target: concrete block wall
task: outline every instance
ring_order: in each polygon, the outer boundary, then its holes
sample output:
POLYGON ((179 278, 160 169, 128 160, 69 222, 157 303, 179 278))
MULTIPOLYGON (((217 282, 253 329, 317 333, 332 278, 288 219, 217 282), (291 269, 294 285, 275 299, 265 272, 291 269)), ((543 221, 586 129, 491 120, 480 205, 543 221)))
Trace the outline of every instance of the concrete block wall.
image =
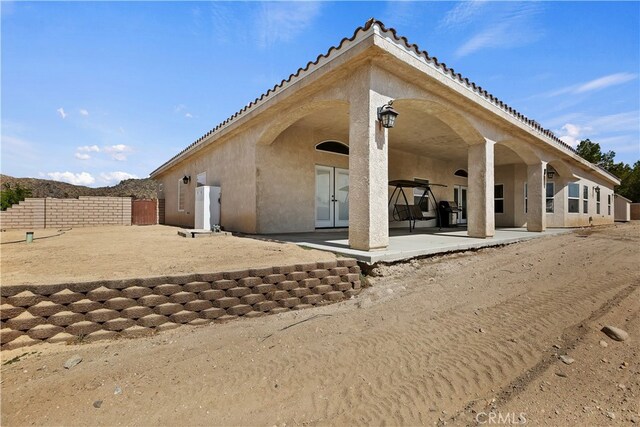
POLYGON ((333 261, 241 270, 216 273, 47 285, 3 285, 0 289, 1 304, 0 311, 1 319, 0 340, 2 349, 12 349, 44 342, 67 342, 76 339, 94 340, 117 337, 133 337, 173 328, 183 324, 199 325, 214 321, 222 322, 240 317, 254 317, 307 308, 343 300, 357 294, 361 288, 360 269, 354 259, 343 258, 333 261))
POLYGON ((157 202, 157 212, 158 224, 165 224, 165 199, 158 199, 157 202))
POLYGON ((102 197, 82 196, 76 199, 36 198, 28 198, 16 205, 0 213, 0 227, 4 229, 25 229, 77 227, 108 225, 131 225, 131 197, 102 197))

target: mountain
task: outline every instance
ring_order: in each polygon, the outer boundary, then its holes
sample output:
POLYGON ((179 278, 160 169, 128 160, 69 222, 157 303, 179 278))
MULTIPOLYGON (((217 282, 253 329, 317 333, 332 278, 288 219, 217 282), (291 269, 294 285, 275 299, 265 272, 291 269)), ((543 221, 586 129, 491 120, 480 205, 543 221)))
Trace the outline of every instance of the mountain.
POLYGON ((0 182, 3 188, 6 182, 13 187, 18 184, 24 188, 30 189, 32 193, 30 197, 76 198, 79 196, 105 196, 132 197, 138 199, 157 197, 157 183, 150 178, 142 179, 130 179, 124 180, 114 186, 92 188, 84 186, 80 186, 58 181, 33 178, 17 178, 0 174, 0 182))

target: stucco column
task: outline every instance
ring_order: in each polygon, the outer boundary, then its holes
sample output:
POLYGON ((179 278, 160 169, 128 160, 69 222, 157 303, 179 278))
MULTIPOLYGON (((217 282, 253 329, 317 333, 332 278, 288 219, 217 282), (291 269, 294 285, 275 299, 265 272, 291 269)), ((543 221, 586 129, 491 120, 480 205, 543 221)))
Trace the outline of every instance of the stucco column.
POLYGON ((468 235, 471 237, 481 238, 492 237, 495 232, 494 203, 494 141, 484 139, 486 141, 469 146, 468 155, 468 235))
POLYGON ((364 250, 383 249, 389 245, 387 197, 388 193, 388 140, 387 129, 383 128, 377 120, 377 107, 384 105, 389 99, 369 89, 369 84, 361 84, 353 93, 350 100, 349 167, 349 246, 354 249, 364 250))
POLYGON ((546 199, 545 176, 546 162, 540 162, 536 164, 527 166, 527 230, 534 232, 543 232, 546 228, 546 199))

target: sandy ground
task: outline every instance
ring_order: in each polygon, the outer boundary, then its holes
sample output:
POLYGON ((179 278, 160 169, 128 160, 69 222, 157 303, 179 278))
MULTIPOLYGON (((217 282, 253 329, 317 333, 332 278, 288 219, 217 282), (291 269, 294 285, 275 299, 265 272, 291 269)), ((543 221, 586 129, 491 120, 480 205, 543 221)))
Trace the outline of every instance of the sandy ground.
POLYGON ((516 416, 509 424, 545 425, 635 425, 640 421, 640 280, 639 263, 640 223, 542 238, 509 246, 435 258, 382 268, 370 287, 354 299, 326 307, 200 327, 183 327, 148 338, 70 345, 44 345, 2 353, 3 362, 26 353, 20 360, 2 366, 2 425, 445 425, 489 425, 488 416, 516 416), (599 331, 605 323, 628 330, 631 338, 617 343, 599 331), (84 361, 70 370, 63 369, 63 362, 77 353, 84 361), (557 357, 566 353, 576 360, 572 365, 563 364, 557 357))
POLYGON ((186 238, 177 235, 178 228, 158 225, 139 227, 116 226, 75 228, 63 232, 51 229, 35 230, 35 241, 28 245, 25 241, 25 231, 6 231, 0 233, 1 284, 35 284, 90 280, 146 277, 175 274, 225 271, 244 268, 283 265, 334 259, 334 254, 320 251, 303 249, 293 244, 284 244, 230 236, 186 238))

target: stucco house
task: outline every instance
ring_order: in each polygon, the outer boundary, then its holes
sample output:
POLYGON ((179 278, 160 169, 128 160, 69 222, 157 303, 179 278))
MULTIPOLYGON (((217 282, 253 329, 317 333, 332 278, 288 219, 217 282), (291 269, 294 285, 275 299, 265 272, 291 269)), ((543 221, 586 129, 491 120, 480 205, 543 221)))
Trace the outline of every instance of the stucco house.
MULTIPOLYGON (((221 225, 227 230, 260 234, 313 231, 319 228, 348 227, 349 244, 353 249, 372 250, 388 246, 389 228, 403 224, 393 222, 390 181, 422 179, 443 185, 431 187, 436 200, 456 201, 461 210, 455 221, 466 225, 469 237, 491 238, 496 227, 525 227, 532 232, 541 232, 547 227, 570 227, 613 222, 613 187, 620 182, 615 176, 579 157, 574 150, 536 122, 529 119, 376 20, 372 19, 333 47, 227 119, 152 172, 151 177, 159 182, 159 197, 165 200, 165 223, 193 228, 195 186, 200 185, 221 186, 221 225), (391 102, 398 115, 393 128, 383 127, 378 111, 391 102)), ((422 190, 409 188, 409 204, 418 203, 422 190)), ((421 225, 436 226, 434 220, 421 225)))

